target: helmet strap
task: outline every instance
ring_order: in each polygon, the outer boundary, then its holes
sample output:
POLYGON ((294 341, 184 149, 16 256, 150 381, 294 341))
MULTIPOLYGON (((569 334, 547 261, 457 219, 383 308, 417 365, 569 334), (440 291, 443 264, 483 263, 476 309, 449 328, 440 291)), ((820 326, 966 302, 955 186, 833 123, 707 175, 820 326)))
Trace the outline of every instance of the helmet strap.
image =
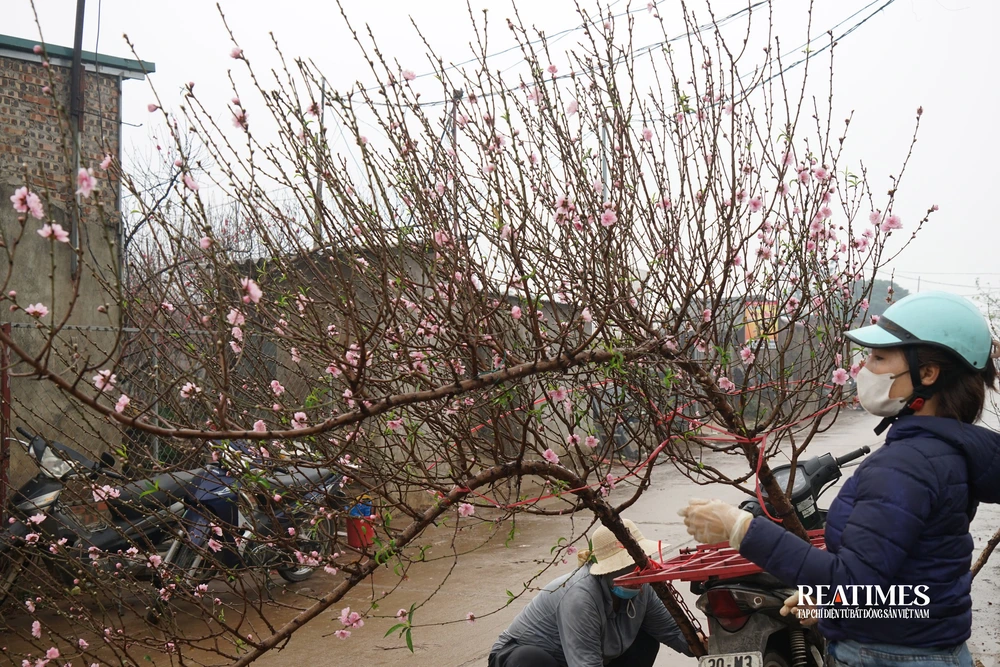
POLYGON ((920 367, 915 346, 909 345, 903 349, 907 360, 913 392, 906 400, 905 406, 895 415, 883 418, 874 430, 876 435, 880 435, 893 423, 900 417, 911 416, 921 409, 934 394, 936 389, 934 385, 923 385, 920 376, 920 367))

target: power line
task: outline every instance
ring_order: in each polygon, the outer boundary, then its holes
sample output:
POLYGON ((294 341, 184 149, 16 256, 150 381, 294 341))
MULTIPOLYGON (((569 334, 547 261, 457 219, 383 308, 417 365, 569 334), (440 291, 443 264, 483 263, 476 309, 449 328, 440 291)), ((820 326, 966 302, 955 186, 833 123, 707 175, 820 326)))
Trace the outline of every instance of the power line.
MULTIPOLYGON (((852 33, 872 18, 895 2, 895 0, 886 0, 884 4, 840 35, 815 51, 808 51, 804 57, 786 67, 779 72, 764 80, 759 85, 764 85, 778 76, 807 61, 812 57, 828 49, 837 42, 852 33)), ((826 31, 797 48, 790 52, 806 49, 817 39, 821 39, 821 35, 831 33, 835 30, 882 0, 874 0, 826 31)))
MULTIPOLYGON (((630 51, 615 58, 613 62, 616 63, 629 56, 645 55, 667 44, 686 38, 715 26, 722 26, 744 14, 751 13, 754 9, 767 4, 769 0, 760 0, 754 4, 733 13, 717 21, 703 24, 699 26, 692 32, 688 32, 630 51)), ((520 89, 520 84, 500 91, 479 94, 480 97, 491 97, 503 93, 510 93, 520 89)), ((450 100, 436 100, 431 102, 417 103, 421 107, 439 106, 449 103, 450 100)), ((554 82, 573 77, 576 73, 570 73, 553 77, 550 80, 554 82)), ((535 44, 537 40, 526 44, 535 44)), ((386 106, 388 103, 379 103, 386 106)))
MULTIPOLYGON (((571 28, 567 28, 534 40, 530 40, 524 45, 533 45, 538 44, 545 40, 549 40, 553 43, 572 33, 583 29, 589 25, 596 25, 597 21, 604 21, 602 17, 594 21, 584 22, 571 28)), ((414 80, 430 77, 436 77, 446 72, 454 70, 469 64, 479 62, 480 58, 474 57, 458 63, 454 63, 444 67, 440 71, 434 70, 415 75, 414 80)), ((483 60, 497 57, 521 49, 522 45, 518 44, 484 56, 483 60)), ((350 97, 362 93, 369 93, 381 89, 382 85, 376 85, 351 92, 346 97, 350 97)), ((641 8, 622 12, 611 16, 612 20, 640 12, 641 8)), ((429 106, 441 104, 446 104, 451 100, 444 100, 439 102, 420 103, 420 106, 429 106)), ((608 6, 609 10, 622 0, 615 0, 608 6)), ((516 63, 506 70, 521 63, 516 63)))
POLYGON ((901 272, 897 271, 895 275, 906 275, 910 276, 915 275, 961 275, 984 276, 1000 276, 1000 272, 963 272, 941 271, 921 271, 918 273, 905 271, 901 272))
POLYGON ((984 286, 978 285, 971 285, 929 280, 920 276, 912 276, 896 272, 896 276, 908 280, 918 280, 925 283, 944 286, 965 288, 970 289, 980 289, 984 286))

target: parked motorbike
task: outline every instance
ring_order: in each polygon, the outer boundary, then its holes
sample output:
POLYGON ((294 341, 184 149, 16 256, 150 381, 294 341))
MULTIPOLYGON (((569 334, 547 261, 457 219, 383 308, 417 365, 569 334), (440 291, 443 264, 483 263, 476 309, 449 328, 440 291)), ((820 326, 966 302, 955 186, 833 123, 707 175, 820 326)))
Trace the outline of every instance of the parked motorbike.
POLYGON ((267 574, 274 569, 286 581, 298 582, 309 578, 330 554, 336 533, 331 514, 343 505, 344 495, 339 474, 327 469, 291 465, 272 459, 264 460, 250 444, 236 441, 218 449, 222 454, 197 477, 184 496, 184 508, 180 530, 170 544, 164 559, 160 585, 181 585, 190 590, 217 575, 237 575, 245 571, 267 574))
POLYGON ((163 552, 184 508, 181 490, 199 471, 164 474, 132 482, 113 468, 116 460, 105 452, 97 462, 61 443, 47 440, 18 426, 17 431, 28 440, 14 440, 27 448, 28 455, 39 466, 39 473, 12 494, 7 513, 11 520, 0 535, 0 604, 5 600, 29 559, 40 561, 53 576, 67 586, 72 586, 89 574, 96 575, 95 569, 141 578, 151 578, 150 556, 163 552), (95 525, 85 525, 78 514, 69 510, 60 500, 68 483, 75 479, 97 480, 102 477, 126 483, 119 487, 105 486, 101 492, 107 505, 109 520, 95 525))
MULTIPOLYGON (((711 667, 823 667, 824 640, 815 627, 805 628, 794 615, 783 616, 779 613, 784 601, 797 592, 766 572, 752 575, 692 583, 692 592, 700 595, 696 605, 707 617, 710 630, 707 656, 702 658, 699 665, 711 667)), ((835 458, 829 453, 798 463, 789 497, 799 519, 808 531, 825 527, 827 511, 817 506, 817 501, 842 475, 842 468, 871 451, 867 446, 835 458)), ((792 467, 787 464, 773 468, 773 474, 781 487, 787 489, 792 467)), ((756 516, 766 516, 757 499, 748 499, 738 506, 756 516)), ((775 511, 766 505, 767 512, 773 516, 775 511)))

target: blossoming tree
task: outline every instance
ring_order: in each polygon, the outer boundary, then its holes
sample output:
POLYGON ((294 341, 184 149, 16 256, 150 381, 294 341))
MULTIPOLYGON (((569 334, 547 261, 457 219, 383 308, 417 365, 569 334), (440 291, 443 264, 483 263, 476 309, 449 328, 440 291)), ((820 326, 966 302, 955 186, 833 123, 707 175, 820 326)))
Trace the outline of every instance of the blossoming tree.
MULTIPOLYGON (((490 70, 483 22, 475 24, 479 59, 467 68, 438 67, 441 105, 425 104, 413 73, 357 34, 357 46, 371 66, 371 87, 335 90, 310 60, 283 60, 274 82, 261 80, 234 35, 231 56, 249 84, 229 105, 232 127, 221 127, 190 84, 176 106, 160 98, 151 106, 172 138, 166 178, 150 180, 142 165, 101 164, 80 171, 79 189, 96 220, 114 193, 94 188, 109 170, 121 176, 131 203, 122 264, 100 281, 121 334, 90 358, 75 356, 47 302, 25 305, 5 296, 12 310, 32 320, 51 355, 36 355, 0 332, 12 355, 34 375, 58 386, 81 418, 112 423, 130 465, 178 472, 206 464, 234 440, 250 443, 245 455, 291 469, 330 469, 343 478, 304 524, 266 543, 334 576, 331 585, 282 628, 267 625, 267 598, 238 577, 221 583, 238 602, 223 602, 141 543, 123 554, 73 550, 40 536, 20 546, 28 577, 9 585, 4 594, 28 587, 35 626, 16 615, 1 621, 42 652, 42 608, 71 618, 74 635, 104 638, 53 649, 123 664, 152 649, 180 653, 195 662, 245 665, 273 649, 388 562, 401 577, 424 558, 423 532, 448 514, 460 522, 489 520, 503 532, 522 511, 542 515, 585 512, 608 525, 641 563, 646 560, 617 517, 661 474, 753 488, 755 474, 779 514, 790 509, 766 462, 781 450, 795 460, 843 405, 842 387, 857 370, 842 332, 867 312, 871 279, 906 242, 891 244, 904 226, 893 210, 905 159, 886 196, 843 160, 846 131, 831 124, 832 90, 814 99, 809 76, 820 56, 808 58, 794 87, 771 32, 733 36, 716 18, 700 24, 687 10, 676 17, 685 32, 679 41, 653 7, 640 13, 660 28, 656 49, 635 49, 632 31, 639 12, 581 14, 581 40, 556 63, 548 41, 513 19, 507 25, 525 61, 515 80, 490 70), (301 541, 309 526, 341 521, 353 501, 338 494, 344 489, 370 498, 377 539, 363 558, 301 541), (48 550, 77 585, 112 597, 81 607, 33 550, 48 550), (740 453, 748 462, 747 473, 733 480, 703 460, 708 451, 740 453), (329 149, 326 132, 337 122, 356 140, 357 165, 329 149), (124 617, 147 611, 168 637, 124 631, 124 617), (155 587, 113 565, 122 555, 148 560, 155 587), (759 61, 729 46, 753 39, 768 45, 759 61), (201 620, 198 632, 178 631, 177 615, 201 620), (266 620, 245 635, 253 611, 266 620)), ((48 217, 40 195, 22 187, 11 199, 23 222, 22 243, 68 243, 66 231, 48 217)), ((693 643, 698 640, 674 593, 662 585, 658 591, 693 643)), ((347 638, 373 607, 341 613, 336 636, 347 638)), ((243 471, 240 482, 281 500, 264 475, 243 471)), ((99 479, 84 492, 105 501, 118 489, 99 479)), ((207 561, 222 544, 214 538, 192 550, 207 561)), ((572 541, 559 544, 553 562, 578 549, 572 541)), ((404 611, 398 629, 408 637, 412 626, 404 611)), ((785 525, 803 535, 792 512, 785 525)))

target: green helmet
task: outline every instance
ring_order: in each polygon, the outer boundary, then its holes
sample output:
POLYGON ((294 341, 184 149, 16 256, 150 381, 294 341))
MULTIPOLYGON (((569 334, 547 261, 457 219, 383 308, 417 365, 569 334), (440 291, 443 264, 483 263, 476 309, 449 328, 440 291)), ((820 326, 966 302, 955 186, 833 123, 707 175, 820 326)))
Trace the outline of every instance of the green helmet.
POLYGON ((966 298, 950 293, 932 291, 912 294, 889 306, 875 324, 846 332, 847 338, 865 347, 876 348, 907 346, 919 344, 941 347, 952 352, 973 371, 982 371, 989 362, 992 349, 992 334, 986 319, 976 306, 966 298))

